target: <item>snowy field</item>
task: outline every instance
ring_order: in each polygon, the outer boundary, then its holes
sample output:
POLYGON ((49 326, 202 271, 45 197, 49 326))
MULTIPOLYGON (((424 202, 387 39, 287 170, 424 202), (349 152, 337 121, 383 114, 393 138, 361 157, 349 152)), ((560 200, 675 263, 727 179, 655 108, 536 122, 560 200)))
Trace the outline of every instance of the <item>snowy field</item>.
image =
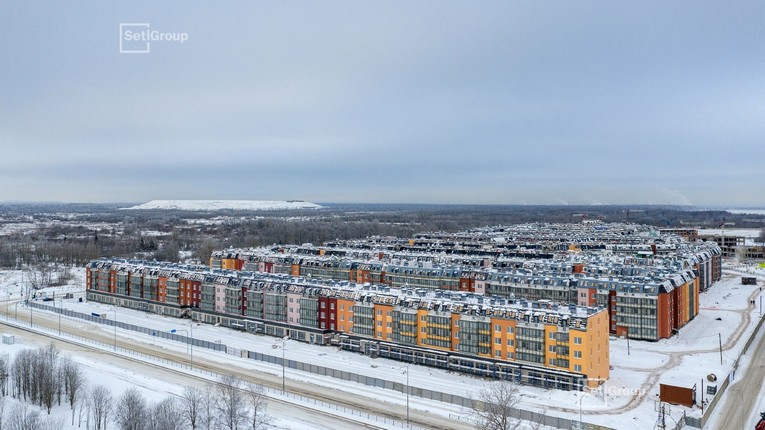
POLYGON ((305 209, 318 209, 322 207, 314 203, 299 201, 269 201, 247 200, 155 200, 142 204, 124 209, 135 210, 151 209, 174 210, 205 211, 226 210, 249 210, 253 211, 264 210, 282 210, 305 209))
MULTIPOLYGON (((612 370, 610 379, 597 390, 586 392, 570 392, 524 387, 522 408, 575 420, 579 420, 580 408, 583 421, 617 428, 653 428, 657 417, 658 383, 692 386, 711 373, 721 377, 728 374, 759 317, 759 307, 750 305, 750 299, 759 304, 759 287, 740 285, 740 275, 725 274, 723 280, 701 295, 701 312, 677 336, 657 342, 629 341, 612 337, 610 349, 612 370), (719 358, 722 343, 722 364, 719 358)), ((336 348, 310 345, 288 340, 283 351, 281 340, 267 336, 255 335, 203 324, 194 324, 193 338, 223 343, 231 347, 250 350, 286 358, 380 378, 405 384, 407 368, 403 363, 341 351, 336 348)), ((488 381, 426 367, 411 365, 409 369, 409 385, 468 397, 488 381)), ((407 399, 402 393, 287 369, 286 378, 292 383, 305 383, 337 389, 352 396, 363 396, 403 408, 407 399)), ((162 331, 191 332, 188 321, 119 308, 116 313, 117 320, 162 331)), ((193 354, 195 360, 226 363, 281 378, 281 366, 231 356, 224 353, 195 348, 193 354)), ((448 417, 465 417, 468 412, 457 406, 410 396, 410 408, 448 417)), ((129 339, 185 354, 189 353, 185 345, 147 335, 119 330, 119 339, 129 339)), ((93 302, 87 303, 56 299, 56 305, 88 314, 95 312, 105 314, 110 319, 115 317, 114 307, 93 302)), ((0 299, 18 299, 20 291, 20 272, 0 272, 0 299)), ((143 382, 147 397, 164 395, 183 389, 180 385, 174 387, 154 382, 143 382)), ((84 271, 79 269, 73 284, 60 290, 82 293, 84 271)), ((677 420, 682 413, 699 416, 700 408, 689 409, 672 406, 670 416, 677 420)), ((111 327, 80 323, 80 329, 112 334, 111 327)), ((130 381, 118 368, 110 371, 91 366, 118 379, 130 381)), ((293 424, 278 424, 285 428, 314 428, 293 424)), ((24 305, 19 305, 19 312, 30 312, 24 305)), ((149 378, 161 380, 157 375, 148 374, 149 378)))

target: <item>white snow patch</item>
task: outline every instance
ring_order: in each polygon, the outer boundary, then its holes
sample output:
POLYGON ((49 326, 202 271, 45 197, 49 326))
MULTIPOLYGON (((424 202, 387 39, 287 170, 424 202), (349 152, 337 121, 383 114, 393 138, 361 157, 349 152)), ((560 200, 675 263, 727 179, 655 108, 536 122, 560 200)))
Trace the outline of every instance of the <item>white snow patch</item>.
POLYGON ((281 210, 304 209, 318 209, 322 206, 313 203, 301 201, 239 200, 154 200, 140 205, 122 209, 136 210, 151 209, 174 210, 203 211, 226 210, 281 210))

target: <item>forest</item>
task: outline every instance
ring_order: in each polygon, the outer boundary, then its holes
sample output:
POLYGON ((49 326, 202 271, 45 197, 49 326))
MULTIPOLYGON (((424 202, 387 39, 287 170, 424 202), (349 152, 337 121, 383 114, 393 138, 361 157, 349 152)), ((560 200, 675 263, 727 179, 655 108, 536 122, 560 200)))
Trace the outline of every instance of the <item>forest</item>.
POLYGON ((282 244, 322 243, 328 240, 362 238, 374 235, 409 237, 419 232, 440 231, 452 232, 481 226, 535 222, 573 223, 588 219, 597 219, 606 222, 631 222, 664 227, 686 227, 717 228, 724 224, 728 227, 762 229, 765 225, 765 215, 736 214, 721 210, 705 210, 687 207, 649 206, 530 206, 450 205, 322 204, 323 209, 306 210, 249 212, 228 210, 205 212, 169 210, 120 210, 127 205, 63 204, 0 204, 0 267, 22 269, 30 266, 54 269, 60 266, 78 266, 98 257, 117 257, 164 261, 185 261, 207 264, 210 253, 215 249, 282 244))

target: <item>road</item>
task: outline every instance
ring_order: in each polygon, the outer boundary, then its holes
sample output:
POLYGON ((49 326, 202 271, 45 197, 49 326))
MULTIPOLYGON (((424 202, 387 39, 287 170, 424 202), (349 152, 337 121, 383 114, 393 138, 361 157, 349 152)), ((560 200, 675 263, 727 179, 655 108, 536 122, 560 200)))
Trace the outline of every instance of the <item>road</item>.
MULTIPOLYGON (((386 418, 401 421, 406 420, 406 409, 400 406, 386 403, 379 400, 356 395, 350 395, 340 390, 294 381, 287 380, 287 391, 296 394, 386 418)), ((281 389, 282 380, 280 376, 258 372, 240 367, 233 360, 223 365, 214 361, 205 361, 202 355, 194 356, 194 368, 219 374, 234 373, 242 379, 261 384, 272 388, 281 389)), ((34 310, 32 318, 35 326, 42 325, 53 330, 58 330, 60 320, 61 331, 110 345, 114 342, 113 332, 100 330, 81 330, 76 326, 82 324, 45 312, 34 310)), ((180 363, 188 362, 188 357, 185 353, 164 349, 154 345, 146 344, 120 336, 122 331, 117 330, 119 347, 156 357, 180 363)), ((410 409, 409 414, 412 425, 425 428, 466 430, 474 428, 469 424, 419 410, 410 409)), ((154 364, 148 363, 95 348, 85 348, 75 344, 77 351, 92 350, 96 353, 110 355, 109 360, 130 360, 134 366, 143 366, 162 367, 154 364)), ((18 318, 21 324, 28 324, 32 315, 28 308, 19 305, 18 318)), ((4 306, 0 305, 0 312, 13 318, 16 313, 14 303, 4 306)), ((345 428, 354 420, 338 416, 334 420, 344 425, 328 425, 328 428, 345 428)), ((199 383, 198 377, 163 367, 165 371, 184 375, 190 381, 196 380, 195 384, 199 383)), ((299 405, 285 404, 285 414, 290 415, 289 407, 299 407, 299 405)), ((280 401, 277 399, 269 399, 269 405, 280 401)), ((67 339, 59 339, 58 343, 65 344, 67 339)), ((363 423, 355 422, 356 427, 361 427, 363 423)), ((362 427, 376 428, 365 423, 362 427)), ((329 416, 324 416, 325 421, 333 419, 329 416)), ((45 337, 43 332, 35 335, 45 337)), ((317 410, 317 415, 323 414, 317 410)))
POLYGON ((745 372, 736 373, 736 377, 739 381, 729 387, 725 394, 727 398, 724 409, 718 408, 720 415, 716 420, 718 430, 737 429, 754 429, 755 421, 751 421, 752 411, 762 406, 758 401, 760 391, 763 387, 763 381, 765 381, 765 335, 760 334, 754 350, 749 350, 748 354, 751 354, 751 362, 745 372))

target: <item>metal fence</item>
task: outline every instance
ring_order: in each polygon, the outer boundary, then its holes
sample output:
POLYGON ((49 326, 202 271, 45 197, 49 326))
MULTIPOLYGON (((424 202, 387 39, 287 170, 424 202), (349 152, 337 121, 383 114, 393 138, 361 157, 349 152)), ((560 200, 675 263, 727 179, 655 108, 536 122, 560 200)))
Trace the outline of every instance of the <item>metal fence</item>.
MULTIPOLYGON (((36 302, 27 302, 32 307, 57 313, 66 316, 118 328, 146 334, 169 340, 190 344, 196 347, 225 352, 230 355, 269 363, 300 371, 400 392, 404 395, 409 389, 409 395, 422 398, 456 405, 466 408, 473 408, 474 399, 457 395, 418 387, 408 386, 400 382, 349 372, 318 365, 285 358, 283 363, 282 357, 231 347, 219 342, 211 342, 173 333, 148 328, 136 325, 112 320, 100 315, 86 314, 56 307, 36 302)), ((567 430, 579 428, 587 430, 615 430, 611 428, 583 422, 574 420, 552 416, 542 413, 514 408, 514 417, 551 427, 567 430)))
POLYGON ((731 375, 735 375, 736 370, 737 370, 740 357, 746 353, 756 337, 764 323, 765 319, 762 315, 756 327, 748 339, 734 363, 733 371, 729 373, 719 387, 714 397, 707 407, 704 410, 704 414, 700 417, 685 417, 685 423, 689 426, 701 429, 705 427, 707 422, 711 417, 720 400, 730 384, 731 379, 731 375))
MULTIPOLYGON (((388 428, 396 428, 420 430, 425 429, 407 422, 344 406, 291 392, 284 391, 266 386, 262 386, 264 392, 268 397, 277 398, 287 402, 304 406, 332 410, 380 424, 388 428)), ((114 349, 119 353, 140 358, 143 361, 150 361, 160 364, 164 367, 176 367, 181 369, 186 366, 178 362, 146 354, 122 347, 69 333, 62 333, 62 335, 79 343, 95 345, 103 349, 114 349)), ((38 303, 30 302, 28 304, 37 309, 48 310, 67 316, 104 324, 114 326, 114 321, 91 315, 50 307, 38 303), (111 321, 110 325, 104 321, 111 321)), ((116 326, 127 329, 138 328, 138 332, 156 335, 163 338, 183 342, 192 340, 183 336, 176 336, 172 333, 163 333, 170 336, 162 336, 156 331, 131 324, 117 322, 116 326)), ((215 342, 199 341, 195 339, 193 344, 201 347, 222 351, 227 348, 215 342)), ((224 375, 196 367, 193 373, 206 375, 210 380, 217 381, 224 375)), ((34 325, 35 330, 56 334, 56 330, 40 325, 34 325)), ((23 327, 17 322, 13 325, 23 327)), ((10 315, 6 316, 10 321, 10 315)))

